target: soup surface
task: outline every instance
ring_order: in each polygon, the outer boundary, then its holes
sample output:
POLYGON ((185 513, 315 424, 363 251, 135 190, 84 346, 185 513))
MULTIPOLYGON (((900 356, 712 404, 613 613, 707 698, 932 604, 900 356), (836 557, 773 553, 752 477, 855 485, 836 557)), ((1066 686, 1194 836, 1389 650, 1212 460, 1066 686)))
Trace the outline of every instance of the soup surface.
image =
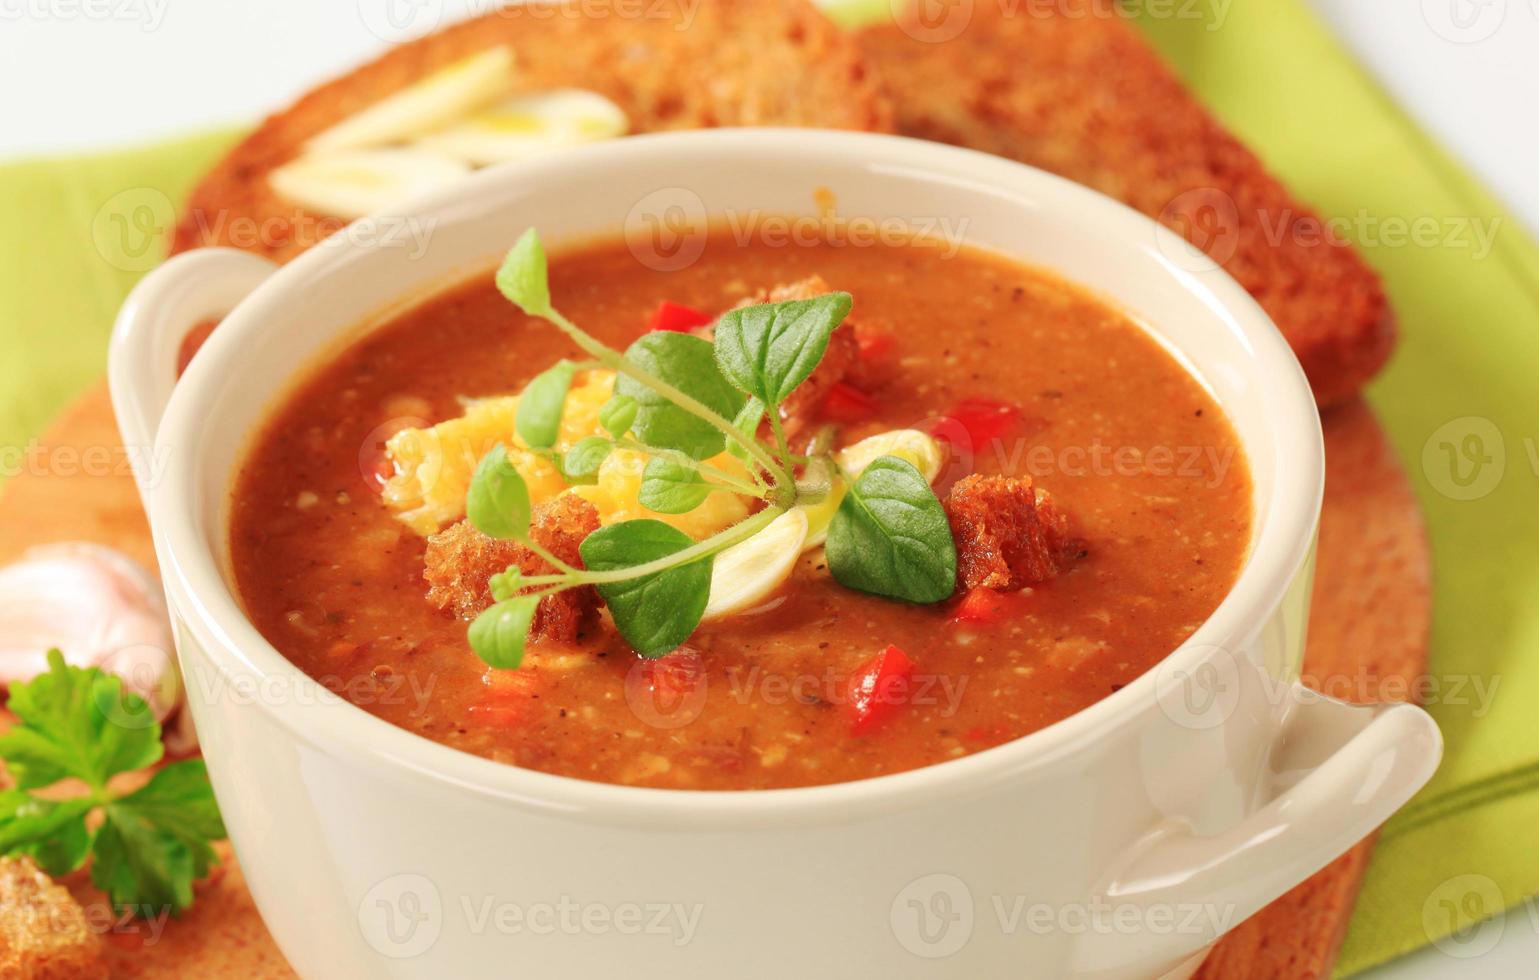
POLYGON ((662 300, 720 313, 757 290, 815 275, 852 294, 865 370, 821 404, 819 423, 835 423, 840 446, 885 429, 916 428, 936 433, 950 453, 936 492, 973 473, 1027 476, 1050 495, 1083 546, 1063 573, 1020 591, 993 594, 983 616, 962 598, 923 607, 854 592, 831 580, 822 548, 807 552, 778 593, 748 613, 704 624, 679 651, 655 662, 637 657, 603 615, 571 642, 534 642, 518 670, 492 670, 469 648, 464 619, 429 602, 424 575, 426 538, 380 495, 391 470, 380 449, 394 431, 460 417, 468 400, 512 393, 575 347, 547 323, 523 316, 482 275, 403 314, 330 360, 283 402, 246 457, 234 487, 231 557, 238 589, 254 625, 298 666, 363 709, 435 741, 510 764, 591 780, 658 787, 720 789, 786 787, 862 779, 940 762, 1015 739, 1075 713, 1140 676, 1190 635, 1226 595, 1247 553, 1252 513, 1250 476, 1230 424, 1203 387, 1125 315, 1063 280, 993 255, 916 242, 858 247, 744 245, 719 229, 698 261, 676 272, 649 270, 620 242, 587 245, 552 257, 549 278, 556 307, 603 341, 622 349, 645 330, 662 300), (901 648, 914 668, 902 698, 874 727, 851 724, 850 679, 890 644, 901 648))

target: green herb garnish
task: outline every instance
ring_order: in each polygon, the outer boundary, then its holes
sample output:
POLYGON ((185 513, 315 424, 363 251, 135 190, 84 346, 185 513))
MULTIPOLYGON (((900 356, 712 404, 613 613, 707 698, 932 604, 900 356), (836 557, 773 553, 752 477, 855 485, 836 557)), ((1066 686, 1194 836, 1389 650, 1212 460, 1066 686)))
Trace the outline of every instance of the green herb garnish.
MULTIPOLYGON (((811 375, 826 353, 830 337, 852 308, 848 293, 748 307, 724 314, 716 325, 714 343, 690 334, 657 331, 639 338, 623 353, 601 343, 551 305, 545 252, 532 228, 511 249, 495 279, 504 296, 528 314, 550 321, 597 365, 617 372, 615 391, 599 413, 600 426, 613 438, 584 438, 562 455, 554 451, 564 405, 577 365, 565 361, 534 378, 521 396, 516 430, 529 449, 554 461, 571 483, 592 483, 608 454, 618 447, 647 457, 639 500, 653 512, 688 513, 719 491, 762 500, 762 510, 699 543, 659 520, 632 520, 599 529, 579 545, 585 569, 572 568, 541 547, 530 535, 529 491, 501 445, 478 465, 466 501, 471 523, 491 537, 520 541, 556 569, 552 574, 517 577, 515 568, 493 580, 495 604, 480 615, 468 632, 472 648, 494 667, 517 667, 540 598, 566 589, 593 585, 604 600, 621 634, 642 657, 657 658, 676 648, 696 629, 708 602, 713 556, 756 533, 793 506, 824 500, 837 467, 830 454, 831 439, 819 439, 811 458, 792 453, 781 420, 781 405, 811 375), (747 465, 747 480, 704 462, 726 450, 747 465), (773 441, 766 444, 758 435, 766 418, 773 441)), ((828 543, 831 570, 839 583, 867 592, 912 602, 936 602, 952 594, 956 556, 945 514, 929 485, 911 465, 884 456, 858 481, 832 523, 828 543)))
POLYGON ((924 476, 910 462, 886 455, 875 460, 852 485, 831 522, 826 548, 830 571, 840 583, 864 592, 915 603, 936 603, 950 596, 955 589, 956 555, 947 515, 924 476))
POLYGON ((0 794, 0 853, 29 855, 55 877, 79 869, 90 856, 92 882, 109 896, 117 908, 152 916, 166 909, 177 914, 193 903, 192 882, 205 876, 217 860, 210 843, 227 836, 202 761, 190 760, 167 765, 136 791, 121 794, 107 787, 112 777, 150 767, 164 756, 160 725, 143 699, 122 689, 121 679, 96 669, 67 666, 59 650, 48 653, 49 671, 26 683, 12 685, 8 706, 19 722, 0 738, 0 752, 17 787, 0 794), (80 780, 87 794, 56 802, 31 793, 67 779, 80 780), (103 818, 93 829, 87 818, 98 810, 103 818))

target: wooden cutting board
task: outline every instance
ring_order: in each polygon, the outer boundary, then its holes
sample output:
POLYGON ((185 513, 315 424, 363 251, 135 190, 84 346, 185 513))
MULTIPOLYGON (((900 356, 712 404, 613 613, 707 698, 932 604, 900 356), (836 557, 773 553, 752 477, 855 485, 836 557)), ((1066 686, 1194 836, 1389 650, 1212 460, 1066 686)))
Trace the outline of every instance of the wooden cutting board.
MULTIPOLYGON (((1309 643, 1305 662, 1306 678, 1327 679, 1329 694, 1371 701, 1377 684, 1387 678, 1410 680, 1425 671, 1431 615, 1430 553, 1420 512, 1406 476, 1367 405, 1354 402, 1334 408, 1326 417, 1327 479, 1309 643), (1348 689, 1340 687, 1341 678, 1355 679, 1348 689)), ((42 439, 25 472, 0 488, 0 564, 31 546, 71 539, 109 544, 154 567, 148 530, 123 455, 104 384, 76 401, 42 439)), ((1206 980, 1304 980, 1329 975, 1373 844, 1369 839, 1233 932, 1213 951, 1197 976, 1206 980)), ((221 846, 226 863, 215 879, 202 886, 196 906, 150 943, 142 933, 112 936, 106 951, 115 977, 168 978, 195 976, 292 977, 262 924, 227 845, 221 846)), ((97 901, 83 875, 69 884, 81 899, 97 901)), ((1390 690, 1412 690, 1415 684, 1399 684, 1390 690)))

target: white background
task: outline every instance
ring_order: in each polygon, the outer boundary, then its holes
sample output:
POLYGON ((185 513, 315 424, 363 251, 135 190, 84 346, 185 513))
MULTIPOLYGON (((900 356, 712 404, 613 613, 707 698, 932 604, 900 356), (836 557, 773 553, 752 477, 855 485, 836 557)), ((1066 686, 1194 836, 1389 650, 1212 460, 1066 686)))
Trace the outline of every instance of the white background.
MULTIPOLYGON (((487 9, 492 0, 0 0, 0 159, 137 144, 219 125, 249 122, 387 45, 444 22, 487 9)), ((1531 230, 1539 231, 1539 0, 1310 0, 1345 43, 1428 133, 1479 175, 1531 230)), ((1539 957, 1539 907, 1531 903, 1485 926, 1454 953, 1496 948, 1472 959, 1431 948, 1373 974, 1374 980, 1534 977, 1539 957)))

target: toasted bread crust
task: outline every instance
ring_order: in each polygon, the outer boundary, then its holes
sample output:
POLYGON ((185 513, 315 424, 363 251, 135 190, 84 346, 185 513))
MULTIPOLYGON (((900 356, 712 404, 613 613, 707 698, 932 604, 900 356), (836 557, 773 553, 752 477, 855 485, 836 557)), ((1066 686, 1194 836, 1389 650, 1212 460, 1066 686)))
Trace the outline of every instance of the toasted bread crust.
POLYGON ((1018 4, 971 4, 970 20, 959 35, 911 20, 874 26, 858 35, 862 47, 893 99, 898 127, 905 134, 972 147, 1047 169, 1106 193, 1181 232, 1213 257, 1252 294, 1287 336, 1322 405, 1353 393, 1385 363, 1395 342, 1394 322, 1378 277, 1349 245, 1330 239, 1311 210, 1300 203, 1199 104, 1109 0, 1024 1, 1018 4))
MULTIPOLYGON (((556 570, 528 547, 517 542, 490 538, 463 520, 428 538, 424 572, 430 601, 442 609, 450 610, 469 620, 494 603, 489 579, 515 565, 526 575, 550 574, 556 570)), ((583 567, 579 547, 583 539, 599 528, 599 514, 591 503, 568 493, 536 508, 530 532, 534 540, 561 560, 577 568, 583 567)), ((592 587, 570 589, 542 598, 530 630, 534 638, 569 642, 576 639, 599 605, 599 597, 592 587)))
POLYGON ((0 977, 22 980, 95 980, 108 976, 101 959, 100 938, 91 930, 84 911, 66 889, 54 882, 28 858, 0 858, 0 977))
POLYGON ((1085 552, 1084 544, 1071 535, 1067 519, 1045 492, 1034 488, 1031 479, 974 475, 964 478, 953 487, 944 503, 957 552, 957 591, 978 588, 1012 592, 1056 577, 1085 552))
POLYGON ((174 236, 173 252, 206 245, 231 245, 284 262, 342 226, 339 220, 308 213, 276 195, 268 185, 267 174, 296 156, 305 141, 364 108, 443 67, 499 44, 514 48, 521 89, 525 91, 574 86, 602 93, 625 109, 635 131, 765 125, 887 131, 892 127, 889 107, 871 79, 855 43, 804 0, 707 0, 697 3, 637 3, 620 0, 587 0, 582 4, 510 6, 396 48, 374 62, 318 88, 272 117, 236 148, 196 188, 174 236))

